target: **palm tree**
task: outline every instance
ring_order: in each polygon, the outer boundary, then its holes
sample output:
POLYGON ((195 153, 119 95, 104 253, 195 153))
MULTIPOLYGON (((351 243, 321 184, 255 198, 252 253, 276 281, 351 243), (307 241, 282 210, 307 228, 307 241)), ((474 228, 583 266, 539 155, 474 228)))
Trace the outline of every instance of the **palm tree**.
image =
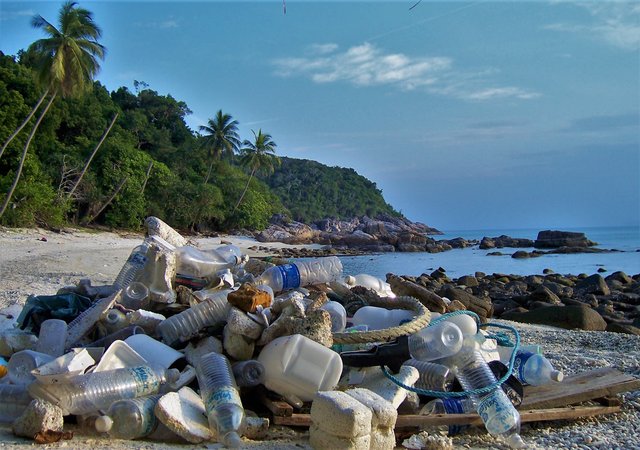
POLYGON ((244 140, 243 147, 240 151, 241 156, 240 163, 243 167, 250 169, 250 175, 242 193, 235 206, 232 213, 236 211, 244 197, 248 189, 250 183, 254 175, 258 172, 272 173, 280 163, 280 159, 275 154, 275 149, 277 145, 272 139, 271 134, 263 133, 261 129, 256 133, 252 130, 254 137, 254 141, 244 140))
POLYGON ((205 185, 208 181, 211 174, 214 162, 219 159, 224 155, 232 155, 238 150, 240 143, 240 139, 237 130, 238 122, 232 119, 232 116, 219 110, 214 119, 208 119, 208 126, 200 126, 199 130, 207 134, 203 139, 203 146, 209 150, 210 165, 204 181, 205 185))
MULTIPOLYGON (((38 80, 46 88, 43 96, 30 115, 31 117, 46 95, 50 92, 50 99, 38 118, 25 144, 13 183, 10 188, 0 209, 0 217, 4 214, 19 181, 30 144, 39 126, 57 95, 67 97, 79 94, 92 86, 92 80, 99 70, 98 59, 104 59, 105 48, 97 42, 101 35, 101 30, 94 21, 90 11, 77 7, 77 3, 68 1, 63 4, 59 13, 59 29, 39 15, 34 16, 31 23, 33 27, 44 30, 48 37, 34 42, 27 51, 35 57, 38 80)), ((28 123, 29 117, 9 139, 2 148, 4 149, 8 143, 28 123)))

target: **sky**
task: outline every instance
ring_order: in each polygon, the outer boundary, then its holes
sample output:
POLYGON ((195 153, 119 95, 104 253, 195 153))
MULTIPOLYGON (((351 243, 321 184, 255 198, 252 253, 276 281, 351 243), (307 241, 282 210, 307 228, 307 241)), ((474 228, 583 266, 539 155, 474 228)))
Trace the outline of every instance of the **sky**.
MULTIPOLYGON (((357 2, 311 1, 84 1, 78 3, 92 12, 103 33, 107 54, 97 79, 111 91, 125 85, 134 93, 133 80, 144 81, 151 89, 185 102, 193 112, 186 121, 194 131, 221 109, 239 121, 241 138, 250 140, 252 130, 271 133, 279 155, 314 160, 330 166, 350 167, 377 184, 389 204, 409 218, 443 230, 513 228, 562 229, 598 226, 640 226, 640 2, 600 1, 361 1, 357 2)), ((61 1, 36 2, 0 0, 0 51, 13 55, 44 35, 29 25, 35 13, 56 24, 61 1)))

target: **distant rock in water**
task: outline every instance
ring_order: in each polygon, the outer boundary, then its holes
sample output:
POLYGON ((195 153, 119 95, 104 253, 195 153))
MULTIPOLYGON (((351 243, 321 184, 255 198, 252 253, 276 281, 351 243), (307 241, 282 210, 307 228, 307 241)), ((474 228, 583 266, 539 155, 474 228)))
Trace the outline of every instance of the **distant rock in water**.
POLYGON ((533 246, 536 248, 549 248, 572 247, 576 247, 583 248, 595 246, 598 243, 588 240, 584 233, 575 232, 544 230, 539 232, 533 246))
POLYGON ((479 249, 488 249, 509 247, 512 248, 522 248, 533 247, 534 241, 530 239, 520 238, 514 238, 504 235, 500 235, 502 236, 492 238, 488 237, 483 237, 480 243, 479 249))

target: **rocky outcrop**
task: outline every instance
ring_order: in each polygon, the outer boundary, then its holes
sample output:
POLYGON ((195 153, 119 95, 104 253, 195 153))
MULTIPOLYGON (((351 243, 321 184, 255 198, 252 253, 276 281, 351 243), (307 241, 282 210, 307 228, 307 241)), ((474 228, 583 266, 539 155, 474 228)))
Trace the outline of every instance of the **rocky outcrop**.
POLYGON ((488 237, 483 237, 480 243, 479 249, 488 249, 509 247, 514 248, 522 248, 533 247, 534 241, 529 239, 519 238, 514 238, 504 235, 500 235, 502 236, 492 238, 488 237))
POLYGON ((559 231, 546 230, 539 232, 537 238, 534 243, 534 248, 548 248, 571 247, 581 247, 583 248, 598 245, 596 243, 587 239, 584 233, 575 232, 559 231))

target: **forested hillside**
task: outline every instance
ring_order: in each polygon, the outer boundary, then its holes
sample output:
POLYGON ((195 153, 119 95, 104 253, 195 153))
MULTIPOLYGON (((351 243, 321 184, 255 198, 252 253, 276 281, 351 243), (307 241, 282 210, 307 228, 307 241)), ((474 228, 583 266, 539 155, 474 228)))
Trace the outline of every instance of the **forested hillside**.
POLYGON ((349 168, 331 167, 309 160, 286 158, 281 158, 281 165, 274 173, 264 179, 278 197, 289 210, 293 219, 308 223, 328 217, 347 218, 365 215, 374 217, 382 213, 399 215, 384 199, 376 184, 349 168))
MULTIPOLYGON (((184 119, 190 112, 187 105, 169 95, 160 95, 143 82, 135 82, 133 92, 123 86, 111 93, 97 81, 85 92, 80 95, 54 98, 26 151, 22 172, 0 221, 5 226, 39 226, 58 227, 68 224, 101 224, 116 228, 138 229, 147 215, 156 215, 179 229, 199 229, 264 228, 272 214, 285 213, 298 220, 310 221, 329 216, 345 218, 363 214, 394 213, 374 184, 351 169, 333 168, 311 161, 276 157, 281 150, 276 145, 272 161, 275 172, 271 175, 260 166, 247 147, 255 146, 254 140, 243 135, 231 152, 216 151, 211 135, 190 130, 184 119)), ((24 52, 15 57, 0 53, 0 140, 4 144, 38 102, 44 91, 37 82, 32 58, 24 52)), ((42 106, 0 155, 0 202, 4 202, 16 176, 25 147, 42 106)), ((279 137, 266 135, 275 145, 279 137)), ((227 124, 233 119, 224 115, 227 124)), ((209 117, 217 117, 213 109, 209 117)))

